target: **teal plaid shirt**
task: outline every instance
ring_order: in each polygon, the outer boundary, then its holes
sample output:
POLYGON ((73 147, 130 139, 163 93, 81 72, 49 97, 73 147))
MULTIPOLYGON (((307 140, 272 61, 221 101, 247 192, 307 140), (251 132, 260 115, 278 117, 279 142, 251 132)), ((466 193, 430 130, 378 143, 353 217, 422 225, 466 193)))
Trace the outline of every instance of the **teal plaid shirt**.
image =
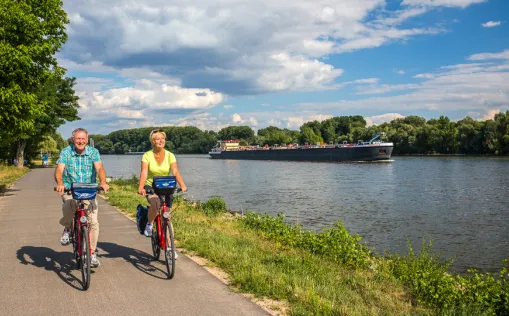
POLYGON ((87 145, 84 152, 80 155, 76 153, 74 145, 70 145, 61 151, 57 164, 64 164, 65 166, 62 178, 65 187, 70 188, 73 183, 97 183, 96 178, 97 177, 94 162, 100 162, 102 161, 98 150, 87 145))

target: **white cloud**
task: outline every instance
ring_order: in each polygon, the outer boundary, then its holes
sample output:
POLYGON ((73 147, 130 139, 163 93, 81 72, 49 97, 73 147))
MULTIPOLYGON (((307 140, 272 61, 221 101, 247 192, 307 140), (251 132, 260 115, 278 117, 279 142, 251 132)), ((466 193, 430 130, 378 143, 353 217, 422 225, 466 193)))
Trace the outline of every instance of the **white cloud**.
POLYGON ((298 90, 302 91, 309 90, 317 90, 325 88, 329 84, 337 77, 343 73, 343 69, 336 69, 331 65, 326 64, 317 60, 308 60, 303 57, 292 57, 286 54, 277 54, 270 57, 277 63, 271 72, 266 70, 258 77, 257 84, 264 90, 269 91, 292 90, 298 90))
POLYGON ((426 73, 422 74, 418 74, 414 76, 413 77, 413 78, 417 78, 430 79, 435 77, 435 75, 429 73, 426 73))
POLYGON ((404 5, 423 6, 431 6, 431 7, 435 6, 456 7, 460 7, 464 8, 470 5, 480 3, 487 1, 488 0, 405 0, 401 3, 404 5))
POLYGON ((395 71, 397 74, 404 75, 405 73, 405 71, 400 69, 398 70, 396 69, 395 71))
POLYGON ((233 108, 235 106, 231 105, 224 105, 223 108, 228 110, 229 109, 233 108))
POLYGON ((164 84, 160 84, 147 80, 143 80, 131 87, 111 89, 103 92, 92 92, 86 91, 80 93, 80 116, 91 118, 97 117, 110 118, 114 117, 119 118, 144 119, 148 111, 161 111, 160 116, 169 111, 178 112, 190 112, 200 110, 208 109, 224 101, 226 96, 207 89, 187 89, 177 86, 172 86, 164 84))
POLYGON ((485 23, 480 24, 484 27, 487 28, 489 28, 501 25, 501 21, 489 21, 485 23))
POLYGON ((469 60, 481 60, 500 59, 509 59, 509 49, 507 49, 500 53, 484 53, 476 54, 472 55, 467 58, 469 60))
POLYGON ((236 113, 231 116, 231 123, 233 123, 233 125, 246 125, 251 127, 255 127, 258 126, 258 122, 256 118, 252 116, 248 116, 247 118, 243 118, 237 113, 236 113))
POLYGON ((400 118, 404 118, 405 116, 398 113, 388 113, 384 114, 375 116, 367 117, 363 118, 366 120, 367 126, 378 125, 383 124, 381 123, 389 122, 395 119, 400 118))
POLYGON ((382 94, 397 91, 402 91, 419 88, 419 84, 408 84, 388 85, 384 84, 382 85, 374 85, 366 87, 358 87, 357 90, 358 90, 357 94, 382 94))

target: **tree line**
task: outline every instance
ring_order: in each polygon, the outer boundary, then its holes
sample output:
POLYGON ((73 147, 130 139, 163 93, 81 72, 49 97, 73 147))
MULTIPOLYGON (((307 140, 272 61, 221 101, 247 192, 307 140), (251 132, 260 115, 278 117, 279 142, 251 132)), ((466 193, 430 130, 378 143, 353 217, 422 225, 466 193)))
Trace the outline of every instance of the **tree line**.
POLYGON ((497 113, 493 120, 477 121, 469 117, 455 122, 444 116, 428 120, 418 116, 409 116, 378 125, 367 126, 365 119, 361 116, 343 116, 335 117, 322 121, 312 121, 304 123, 299 130, 293 130, 271 126, 260 129, 256 133, 250 126, 232 126, 226 127, 217 132, 210 130, 203 131, 195 127, 153 127, 119 130, 106 135, 90 135, 94 140, 95 147, 103 154, 123 154, 131 152, 143 152, 149 150, 151 146, 148 136, 153 129, 162 129, 167 135, 166 148, 175 153, 208 153, 218 140, 236 139, 240 140, 241 145, 268 146, 297 143, 301 145, 308 144, 335 144, 345 142, 354 143, 360 140, 369 141, 378 133, 383 135, 382 140, 394 143, 394 154, 398 155, 411 154, 466 154, 489 155, 509 155, 509 111, 497 113))

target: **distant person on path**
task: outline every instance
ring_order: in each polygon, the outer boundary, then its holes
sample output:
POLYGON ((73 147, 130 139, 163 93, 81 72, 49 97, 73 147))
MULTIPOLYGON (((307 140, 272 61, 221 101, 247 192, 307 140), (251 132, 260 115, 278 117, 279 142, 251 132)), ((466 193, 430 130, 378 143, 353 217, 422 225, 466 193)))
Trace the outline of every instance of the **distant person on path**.
POLYGON ((48 160, 49 158, 47 154, 44 154, 42 157, 42 164, 45 168, 48 164, 48 160))
MULTIPOLYGON (((142 157, 138 193, 141 195, 146 196, 146 190, 152 188, 153 176, 165 176, 172 175, 176 177, 176 180, 183 192, 187 191, 187 188, 182 177, 179 172, 175 155, 165 149, 165 141, 166 135, 163 130, 153 130, 150 134, 150 139, 153 149, 146 152, 142 157)), ((146 197, 150 205, 148 212, 148 221, 144 232, 145 236, 150 237, 152 234, 152 226, 160 207, 160 201, 157 195, 154 194, 146 197)))
MULTIPOLYGON (((64 194, 64 189, 69 189, 73 183, 97 183, 96 179, 98 174, 100 182, 100 185, 105 192, 110 188, 106 181, 106 174, 98 150, 87 145, 88 141, 88 132, 82 128, 78 128, 72 132, 72 144, 61 151, 55 172, 56 190, 62 197, 63 202, 62 209, 63 216, 59 223, 65 227, 61 239, 61 245, 69 245, 69 240, 70 230, 77 205, 71 195, 64 194)), ((98 209, 97 198, 93 200, 85 200, 84 203, 87 209, 87 215, 90 229, 91 267, 98 267, 100 264, 96 254, 96 250, 99 234, 98 209)))

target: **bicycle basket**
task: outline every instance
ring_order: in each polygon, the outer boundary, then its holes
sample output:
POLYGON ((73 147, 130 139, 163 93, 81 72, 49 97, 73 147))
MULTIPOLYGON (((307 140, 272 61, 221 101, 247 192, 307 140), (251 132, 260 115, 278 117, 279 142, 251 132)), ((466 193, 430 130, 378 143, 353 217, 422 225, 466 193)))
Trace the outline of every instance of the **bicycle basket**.
POLYGON ((96 198, 97 188, 97 184, 79 183, 73 183, 71 189, 72 189, 72 193, 73 199, 80 200, 92 200, 96 198))
POLYGON ((152 186, 154 190, 154 192, 158 195, 164 195, 173 194, 175 190, 176 186, 176 177, 174 176, 156 176, 153 178, 153 182, 152 186))

